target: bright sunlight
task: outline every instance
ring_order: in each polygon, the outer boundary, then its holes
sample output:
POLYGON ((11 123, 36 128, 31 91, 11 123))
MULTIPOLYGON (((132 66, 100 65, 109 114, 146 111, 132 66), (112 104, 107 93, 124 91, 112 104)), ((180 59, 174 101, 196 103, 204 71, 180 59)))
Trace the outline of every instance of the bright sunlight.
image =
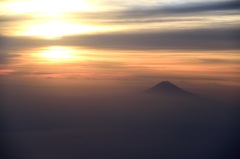
POLYGON ((15 1, 7 3, 6 3, 4 7, 5 9, 14 13, 64 13, 68 12, 85 11, 91 10, 90 4, 87 3, 87 0, 31 0, 27 0, 25 1, 15 1))
POLYGON ((73 24, 63 21, 48 21, 48 22, 37 24, 30 25, 24 33, 24 35, 32 36, 36 36, 41 37, 48 39, 52 39, 67 35, 76 34, 80 34, 89 32, 97 30, 96 26, 87 26, 80 24, 73 24))
POLYGON ((13 32, 14 35, 33 36, 39 37, 47 39, 53 39, 68 35, 88 33, 89 32, 94 32, 100 29, 96 26, 83 24, 83 22, 69 20, 69 16, 74 13, 81 11, 86 12, 94 10, 94 6, 93 6, 86 0, 23 0, 21 1, 14 1, 4 4, 3 11, 5 10, 12 13, 13 15, 17 14, 18 16, 23 15, 27 17, 27 23, 23 23, 19 22, 20 29, 15 29, 13 32))
POLYGON ((60 61, 67 61, 74 58, 74 53, 75 51, 70 49, 66 47, 58 46, 50 46, 52 47, 48 47, 44 52, 43 50, 43 57, 48 58, 46 59, 53 61, 51 60, 60 61))

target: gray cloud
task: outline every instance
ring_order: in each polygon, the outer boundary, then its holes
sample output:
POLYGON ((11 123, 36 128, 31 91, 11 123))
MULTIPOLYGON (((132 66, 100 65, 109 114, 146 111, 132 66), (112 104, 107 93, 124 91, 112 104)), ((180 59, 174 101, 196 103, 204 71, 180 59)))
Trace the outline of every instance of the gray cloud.
POLYGON ((83 13, 85 12, 78 13, 74 13, 71 15, 75 17, 86 18, 98 18, 94 20, 105 19, 126 19, 145 18, 153 17, 170 16, 181 16, 184 14, 189 14, 187 15, 195 14, 199 15, 201 13, 213 14, 213 12, 217 12, 215 14, 219 15, 220 14, 226 15, 227 13, 224 11, 228 11, 228 15, 230 12, 233 13, 238 14, 239 12, 240 6, 240 2, 235 0, 234 0, 229 1, 211 2, 187 3, 183 5, 169 5, 167 6, 162 4, 158 6, 154 7, 134 7, 136 8, 131 7, 126 9, 115 11, 97 12, 91 12, 83 13))
POLYGON ((12 54, 8 52, 0 52, 0 64, 8 64, 10 60, 11 59, 16 58, 22 56, 18 54, 12 54))
POLYGON ((148 18, 132 19, 102 19, 92 22, 95 24, 130 24, 139 23, 143 24, 152 23, 157 23, 155 22, 161 23, 178 22, 197 22, 204 21, 207 19, 195 17, 194 18, 184 17, 167 17, 158 17, 156 18, 148 18))
POLYGON ((163 32, 156 31, 148 32, 141 32, 141 31, 129 33, 130 32, 120 32, 101 34, 88 35, 74 36, 69 36, 62 39, 61 45, 76 45, 88 47, 93 48, 112 49, 135 50, 143 50, 165 49, 200 50, 225 50, 240 49, 239 44, 240 38, 239 34, 240 30, 236 28, 217 28, 213 29, 209 28, 201 29, 182 30, 163 32))
POLYGON ((119 17, 123 17, 127 18, 132 17, 147 17, 160 15, 167 14, 177 14, 194 13, 214 11, 223 11, 236 10, 240 9, 240 2, 236 1, 222 1, 224 2, 199 3, 191 3, 186 5, 176 6, 170 6, 168 7, 160 6, 152 8, 148 8, 140 9, 139 8, 126 10, 121 13, 119 13, 119 17))
POLYGON ((0 35, 0 46, 2 49, 2 50, 11 48, 12 50, 14 46, 15 47, 24 48, 28 47, 27 48, 39 46, 44 46, 54 44, 52 40, 41 39, 36 37, 32 37, 16 36, 6 36, 0 35))
POLYGON ((173 50, 236 50, 240 49, 239 40, 240 42, 240 29, 236 28, 212 28, 194 29, 190 29, 170 31, 161 32, 157 30, 149 31, 136 30, 135 32, 114 32, 100 33, 71 36, 62 37, 61 39, 50 40, 34 38, 24 37, 8 37, 0 36, 0 46, 3 48, 15 48, 13 47, 26 48, 44 46, 58 45, 75 46, 80 46, 89 48, 100 49, 108 49, 131 50, 162 50, 166 49, 173 50))

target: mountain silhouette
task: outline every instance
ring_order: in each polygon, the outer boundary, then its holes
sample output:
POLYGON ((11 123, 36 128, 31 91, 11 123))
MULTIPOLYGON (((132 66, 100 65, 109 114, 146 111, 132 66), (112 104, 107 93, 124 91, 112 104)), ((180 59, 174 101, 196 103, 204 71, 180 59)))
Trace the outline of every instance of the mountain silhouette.
POLYGON ((147 93, 155 94, 170 95, 191 95, 193 94, 183 89, 168 81, 163 81, 154 86, 150 88, 145 91, 147 93))

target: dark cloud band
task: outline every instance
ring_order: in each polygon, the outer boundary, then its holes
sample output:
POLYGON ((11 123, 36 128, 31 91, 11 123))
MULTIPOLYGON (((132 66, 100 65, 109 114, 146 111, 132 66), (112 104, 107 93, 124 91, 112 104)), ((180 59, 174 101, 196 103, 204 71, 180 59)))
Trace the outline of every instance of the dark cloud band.
POLYGON ((116 33, 110 33, 94 35, 74 36, 64 38, 61 44, 85 46, 87 47, 109 49, 138 50, 145 49, 143 50, 164 49, 178 49, 203 50, 231 50, 240 49, 239 45, 240 37, 240 30, 236 28, 218 28, 214 29, 199 29, 183 30, 163 32, 156 31, 150 32, 144 32, 124 33, 120 32, 116 33))
POLYGON ((1 47, 7 46, 14 47, 33 47, 40 46, 61 45, 78 46, 97 49, 106 49, 129 50, 162 50, 166 49, 177 50, 177 49, 182 50, 236 50, 240 49, 239 40, 240 42, 240 30, 237 28, 207 28, 203 29, 182 30, 162 32, 156 31, 146 32, 142 32, 141 30, 133 32, 110 32, 99 34, 85 35, 67 36, 60 39, 54 40, 44 40, 42 39, 22 37, 23 38, 15 37, 7 38, 2 36, 0 42, 1 47))

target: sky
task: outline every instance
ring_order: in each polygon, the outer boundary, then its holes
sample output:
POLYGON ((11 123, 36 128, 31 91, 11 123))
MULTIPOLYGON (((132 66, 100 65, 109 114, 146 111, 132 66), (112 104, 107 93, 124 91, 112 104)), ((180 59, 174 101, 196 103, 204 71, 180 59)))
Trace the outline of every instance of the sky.
POLYGON ((100 1, 88 0, 52 1, 32 0, 5 0, 0 2, 0 17, 1 25, 0 44, 1 48, 0 57, 0 75, 6 77, 15 77, 30 76, 81 78, 136 79, 140 80, 149 77, 148 82, 153 77, 164 79, 169 78, 176 81, 192 79, 207 79, 211 81, 238 85, 239 69, 239 9, 240 5, 238 1, 222 0, 199 1, 195 0, 182 1, 176 0, 169 1, 153 0, 132 1, 104 0, 100 1))
POLYGON ((0 137, 4 138, 6 150, 12 155, 17 154, 17 158, 41 159, 112 158, 157 158, 211 159, 230 158, 230 154, 234 152, 239 139, 239 113, 240 73, 240 2, 236 0, 120 0, 0 0, 0 102, 1 106, 0 137), (192 93, 189 98, 179 98, 174 95, 152 97, 146 95, 142 92, 162 81, 169 81, 184 90, 192 93))
MULTIPOLYGON (((145 34, 151 37, 151 34, 159 34, 173 39, 179 34, 185 36, 189 30, 190 34, 187 40, 194 36, 201 40, 198 34, 208 34, 214 30, 211 36, 215 35, 214 38, 225 38, 224 40, 237 40, 237 36, 231 35, 231 33, 238 31, 239 19, 238 11, 239 7, 239 2, 235 1, 213 1, 198 1, 196 0, 182 1, 175 0, 171 1, 143 1, 133 2, 112 0, 114 1, 86 1, 82 0, 58 1, 42 1, 38 0, 28 1, 16 1, 1 1, 0 5, 1 11, 1 33, 3 37, 8 36, 14 36, 34 37, 47 39, 51 39, 63 37, 76 38, 79 36, 84 35, 83 39, 87 38, 85 34, 97 36, 101 38, 108 38, 105 36, 116 36, 115 42, 123 32, 123 37, 128 38, 133 35, 138 36, 145 36, 145 34), (216 37, 216 35, 223 31, 226 34, 230 33, 229 36, 220 34, 216 37)), ((207 40, 207 37, 201 37, 207 40)), ((179 36, 180 40, 183 37, 179 36)), ((147 43, 145 47, 150 44, 147 43)))
POLYGON ((105 79, 125 81, 129 80, 142 81, 145 85, 167 79, 175 81, 215 83, 234 86, 239 86, 239 38, 239 14, 240 2, 231 0, 212 0, 208 1, 188 0, 184 1, 174 0, 169 1, 155 0, 128 1, 110 0, 97 1, 93 0, 47 1, 39 0, 5 0, 0 2, 0 19, 1 23, 0 44, 1 48, 0 57, 0 74, 2 78, 48 78, 56 78, 105 79))

